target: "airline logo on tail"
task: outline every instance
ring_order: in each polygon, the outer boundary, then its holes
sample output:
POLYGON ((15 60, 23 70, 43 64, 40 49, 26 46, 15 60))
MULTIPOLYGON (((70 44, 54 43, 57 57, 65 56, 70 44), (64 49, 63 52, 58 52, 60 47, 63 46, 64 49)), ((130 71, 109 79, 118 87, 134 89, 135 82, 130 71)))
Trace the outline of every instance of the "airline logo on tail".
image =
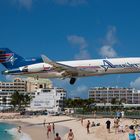
MULTIPOLYGON (((12 66, 14 63, 14 61, 18 58, 15 58, 13 53, 1 53, 0 56, 0 62, 3 63, 7 62, 11 62, 12 66)), ((4 51, 3 50, 3 52, 4 52, 4 51)))
POLYGON ((14 53, 9 59, 8 61, 10 61, 12 65, 13 65, 15 61, 17 58, 14 57, 14 53))

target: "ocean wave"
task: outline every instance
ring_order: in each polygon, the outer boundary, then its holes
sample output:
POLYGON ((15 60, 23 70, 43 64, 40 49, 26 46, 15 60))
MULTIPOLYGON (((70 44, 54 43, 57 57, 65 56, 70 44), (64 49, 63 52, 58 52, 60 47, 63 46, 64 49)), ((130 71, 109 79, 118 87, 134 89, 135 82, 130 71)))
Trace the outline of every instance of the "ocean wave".
POLYGON ((15 140, 31 140, 31 138, 28 134, 21 132, 22 133, 18 133, 16 128, 11 128, 13 129, 6 129, 5 131, 14 137, 15 140))

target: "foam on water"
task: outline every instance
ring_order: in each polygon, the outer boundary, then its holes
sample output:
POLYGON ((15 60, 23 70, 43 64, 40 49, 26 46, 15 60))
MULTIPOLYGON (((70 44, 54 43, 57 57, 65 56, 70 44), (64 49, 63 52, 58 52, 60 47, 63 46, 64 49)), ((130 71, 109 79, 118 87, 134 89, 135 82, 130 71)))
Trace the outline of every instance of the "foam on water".
POLYGON ((31 138, 28 134, 21 132, 22 133, 18 133, 16 128, 14 128, 6 130, 8 133, 14 137, 14 139, 19 140, 31 140, 31 138))

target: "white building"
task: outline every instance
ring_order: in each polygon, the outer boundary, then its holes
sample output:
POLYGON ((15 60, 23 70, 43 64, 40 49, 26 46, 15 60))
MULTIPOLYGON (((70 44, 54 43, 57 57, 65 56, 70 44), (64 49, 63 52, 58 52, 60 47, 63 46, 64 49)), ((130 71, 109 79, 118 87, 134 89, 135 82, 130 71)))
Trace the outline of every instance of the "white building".
POLYGON ((38 89, 36 93, 35 91, 35 96, 31 102, 30 107, 33 110, 44 110, 57 112, 61 111, 62 107, 63 109, 64 104, 64 100, 66 97, 66 91, 64 89, 60 88, 47 88, 45 89, 38 89))
POLYGON ((16 78, 11 82, 1 82, 0 80, 0 108, 1 106, 3 109, 3 105, 5 107, 12 106, 10 105, 11 99, 11 95, 16 91, 18 91, 20 93, 28 93, 32 95, 33 96, 34 96, 34 92, 38 89, 41 88, 45 88, 52 87, 52 83, 51 81, 47 79, 43 80, 42 79, 36 80, 30 78, 26 79, 16 78))
POLYGON ((140 104, 140 90, 137 90, 133 88, 127 88, 111 87, 95 87, 90 89, 89 89, 88 93, 89 97, 90 98, 94 99, 96 102, 97 103, 103 102, 110 103, 111 103, 112 99, 114 98, 118 101, 124 100, 122 101, 129 104, 140 104))
POLYGON ((11 99, 11 95, 16 91, 18 91, 20 93, 25 93, 27 89, 26 85, 27 83, 27 82, 19 78, 16 78, 12 81, 14 82, 0 82, 0 106, 8 106, 6 107, 10 106, 11 99))

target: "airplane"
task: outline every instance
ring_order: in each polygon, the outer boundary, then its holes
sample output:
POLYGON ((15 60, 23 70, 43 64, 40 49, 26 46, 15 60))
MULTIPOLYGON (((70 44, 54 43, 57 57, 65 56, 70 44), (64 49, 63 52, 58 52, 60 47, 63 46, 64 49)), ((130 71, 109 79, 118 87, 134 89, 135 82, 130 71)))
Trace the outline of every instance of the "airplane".
POLYGON ((1 63, 5 66, 6 70, 2 71, 2 74, 7 75, 11 75, 24 76, 33 77, 37 79, 40 78, 63 78, 61 79, 69 78, 70 80, 70 84, 73 85, 78 77, 97 76, 112 74, 135 73, 140 73, 140 57, 119 58, 94 59, 90 60, 83 60, 65 61, 61 61, 57 62, 50 60, 47 56, 43 55, 40 56, 42 57, 36 58, 24 58, 13 52, 10 49, 6 48, 0 48, 0 63, 1 63))

